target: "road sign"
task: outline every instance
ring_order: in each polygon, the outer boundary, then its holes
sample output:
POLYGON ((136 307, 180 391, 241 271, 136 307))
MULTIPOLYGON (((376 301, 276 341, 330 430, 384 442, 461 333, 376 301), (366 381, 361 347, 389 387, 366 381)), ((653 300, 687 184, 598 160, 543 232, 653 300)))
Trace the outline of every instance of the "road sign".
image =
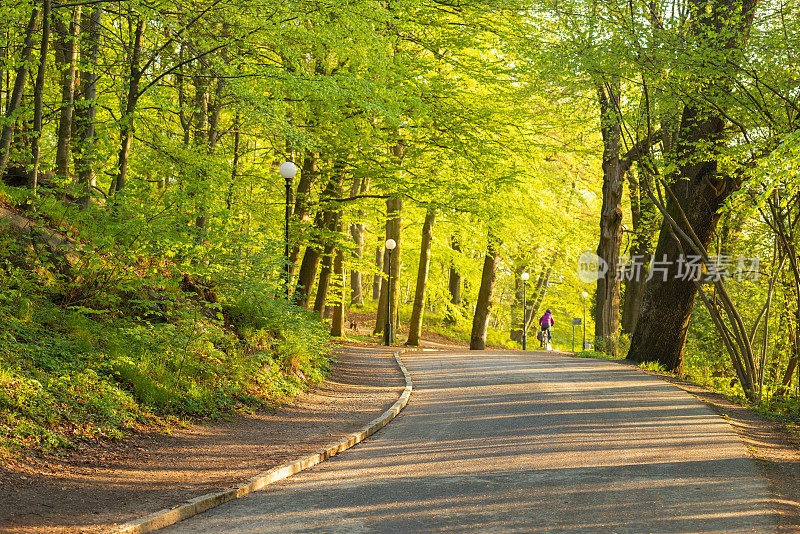
POLYGON ((572 321, 572 325, 574 326, 582 325, 581 318, 573 318, 572 321))

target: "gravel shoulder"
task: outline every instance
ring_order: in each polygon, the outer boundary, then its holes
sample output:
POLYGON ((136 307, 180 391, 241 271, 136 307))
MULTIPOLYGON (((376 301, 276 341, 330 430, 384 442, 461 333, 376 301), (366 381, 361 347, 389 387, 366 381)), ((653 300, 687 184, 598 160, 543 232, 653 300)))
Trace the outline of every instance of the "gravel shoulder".
POLYGON ((176 430, 169 434, 137 434, 120 443, 86 444, 62 457, 40 456, 25 458, 14 465, 0 469, 0 531, 7 533, 92 533, 108 531, 111 527, 216 490, 227 488, 278 465, 305 455, 360 429, 391 406, 403 391, 405 381, 390 350, 374 345, 348 344, 340 348, 330 377, 316 389, 274 412, 240 416, 176 430))

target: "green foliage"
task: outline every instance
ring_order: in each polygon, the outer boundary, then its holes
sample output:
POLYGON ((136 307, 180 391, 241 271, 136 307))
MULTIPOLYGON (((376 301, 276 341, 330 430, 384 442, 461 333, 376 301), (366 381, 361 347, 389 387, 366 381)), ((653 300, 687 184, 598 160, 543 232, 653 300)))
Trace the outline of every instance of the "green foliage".
POLYGON ((639 365, 640 368, 650 371, 663 374, 667 374, 666 370, 659 362, 655 361, 650 361, 648 362, 644 362, 639 365))
MULTIPOLYGON (((326 329, 316 316, 287 304, 284 299, 269 298, 275 283, 267 279, 248 283, 252 293, 240 293, 240 283, 255 266, 231 270, 230 257, 215 253, 216 262, 177 264, 174 256, 150 256, 147 251, 175 246, 168 236, 152 237, 136 246, 131 223, 98 225, 98 218, 66 217, 62 210, 61 221, 69 220, 82 240, 68 243, 64 252, 52 251, 41 236, 30 239, 16 227, 7 226, 0 234, 3 246, 0 256, 0 455, 22 448, 55 449, 71 446, 76 440, 121 438, 129 430, 146 425, 167 425, 186 417, 215 417, 240 410, 266 409, 293 397, 324 378, 329 367, 326 329), (66 252, 81 251, 79 261, 63 266, 66 252), (118 233, 111 242, 100 229, 111 227, 118 233), (214 272, 221 282, 203 282, 214 272), (106 254, 107 246, 117 253, 106 254)), ((53 220, 41 222, 37 233, 44 237, 53 220)), ((257 256, 268 263, 268 255, 257 256)))
POLYGON ((616 361, 623 358, 611 356, 612 355, 602 351, 590 350, 584 350, 574 354, 575 357, 584 358, 600 359, 616 361))
POLYGON ((442 319, 445 324, 451 327, 455 330, 462 330, 468 327, 468 320, 464 314, 464 309, 449 302, 447 302, 442 319))

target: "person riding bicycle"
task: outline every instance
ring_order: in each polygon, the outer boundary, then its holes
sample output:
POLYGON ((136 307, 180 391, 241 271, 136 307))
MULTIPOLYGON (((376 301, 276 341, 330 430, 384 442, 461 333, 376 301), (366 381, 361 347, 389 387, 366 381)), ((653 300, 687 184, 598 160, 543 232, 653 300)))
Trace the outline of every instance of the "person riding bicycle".
POLYGON ((547 309, 539 321, 542 333, 541 342, 541 347, 543 347, 551 341, 552 337, 552 333, 551 328, 554 324, 554 320, 550 309, 547 309))

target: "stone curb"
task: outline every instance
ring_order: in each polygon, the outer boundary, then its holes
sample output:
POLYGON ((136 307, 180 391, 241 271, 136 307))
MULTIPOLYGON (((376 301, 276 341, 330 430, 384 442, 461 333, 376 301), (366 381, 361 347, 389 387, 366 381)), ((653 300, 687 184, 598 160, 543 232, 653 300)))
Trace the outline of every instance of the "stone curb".
POLYGON ((400 358, 401 354, 421 350, 420 349, 403 349, 392 354, 405 378, 406 386, 399 398, 387 411, 369 423, 360 431, 346 437, 341 441, 333 443, 320 449, 316 452, 276 467, 255 476, 233 488, 196 497, 170 509, 164 509, 144 517, 125 523, 111 531, 116 534, 146 534, 168 526, 201 513, 229 501, 259 490, 272 483, 314 466, 339 453, 361 442, 388 424, 408 403, 412 390, 412 382, 408 371, 400 358))

